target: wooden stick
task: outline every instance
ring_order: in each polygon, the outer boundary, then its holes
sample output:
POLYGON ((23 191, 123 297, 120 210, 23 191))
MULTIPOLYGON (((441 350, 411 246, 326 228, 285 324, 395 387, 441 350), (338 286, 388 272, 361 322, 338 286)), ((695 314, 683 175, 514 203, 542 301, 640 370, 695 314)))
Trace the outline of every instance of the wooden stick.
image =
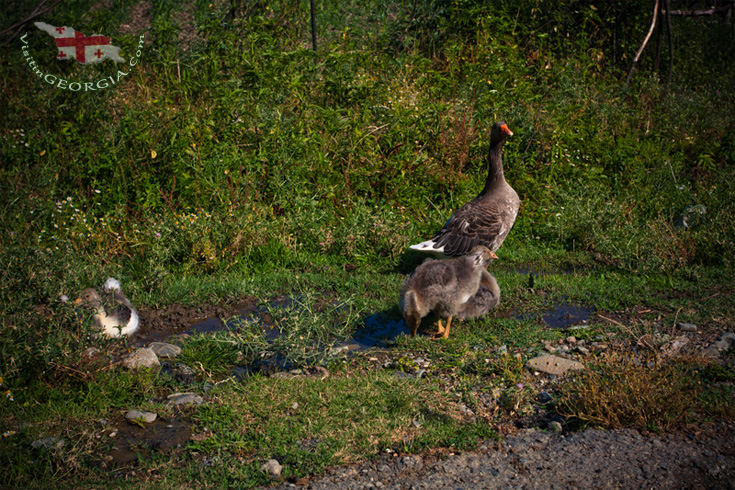
POLYGON ((646 36, 638 50, 634 58, 630 69, 625 82, 626 87, 629 83, 636 65, 655 28, 658 14, 659 10, 659 0, 655 0, 654 10, 652 22, 648 32, 646 36))

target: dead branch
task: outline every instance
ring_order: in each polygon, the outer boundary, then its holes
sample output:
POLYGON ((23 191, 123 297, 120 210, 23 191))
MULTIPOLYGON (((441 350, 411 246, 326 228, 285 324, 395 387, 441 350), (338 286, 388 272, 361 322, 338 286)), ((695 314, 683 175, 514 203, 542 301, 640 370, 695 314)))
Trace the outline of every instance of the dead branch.
POLYGON ((665 14, 680 16, 698 16, 713 15, 718 13, 725 12, 731 9, 735 8, 735 3, 731 3, 731 4, 723 6, 705 10, 692 10, 688 11, 682 10, 673 10, 667 9, 662 12, 665 14))
POLYGON ((57 0, 47 7, 43 8, 47 0, 42 0, 36 7, 29 16, 24 19, 1 31, 0 32, 0 37, 14 30, 16 32, 6 40, 3 44, 9 44, 20 32, 28 22, 35 18, 48 12, 61 2, 61 0, 57 0))
POLYGON ((659 10, 659 0, 655 0, 653 16, 652 22, 648 32, 646 36, 638 50, 633 60, 632 64, 625 82, 626 87, 629 83, 636 65, 655 28, 658 14, 659 10))

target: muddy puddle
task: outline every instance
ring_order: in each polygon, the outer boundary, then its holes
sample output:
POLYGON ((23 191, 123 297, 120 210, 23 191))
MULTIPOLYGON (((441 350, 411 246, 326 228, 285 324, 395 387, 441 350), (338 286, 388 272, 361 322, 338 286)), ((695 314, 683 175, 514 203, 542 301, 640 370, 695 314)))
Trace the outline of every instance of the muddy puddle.
POLYGON ((183 447, 192 437, 191 429, 187 423, 177 418, 166 420, 159 418, 151 423, 135 424, 121 418, 111 423, 106 435, 112 442, 113 446, 107 454, 106 463, 115 467, 125 466, 136 462, 140 459, 148 459, 153 452, 163 452, 173 449, 183 447))
MULTIPOLYGON (((142 346, 155 341, 165 342, 177 337, 198 334, 210 334, 223 331, 237 331, 245 324, 256 323, 263 329, 268 339, 276 338, 280 334, 270 313, 272 309, 297 307, 298 300, 284 295, 278 295, 264 303, 253 297, 248 297, 229 305, 211 305, 205 304, 197 306, 173 305, 163 309, 140 310, 142 324, 146 326, 131 340, 134 344, 142 346)), ((344 352, 367 349, 380 346, 395 340, 398 336, 409 333, 406 323, 395 311, 382 311, 365 316, 361 327, 357 329, 351 338, 340 341, 335 348, 344 352)), ((594 308, 562 301, 543 311, 519 314, 511 310, 496 314, 491 313, 488 318, 498 315, 507 318, 515 318, 521 321, 536 319, 549 328, 558 329, 572 328, 586 325, 595 309, 594 308)), ((319 308, 330 307, 330 302, 327 298, 319 308)))

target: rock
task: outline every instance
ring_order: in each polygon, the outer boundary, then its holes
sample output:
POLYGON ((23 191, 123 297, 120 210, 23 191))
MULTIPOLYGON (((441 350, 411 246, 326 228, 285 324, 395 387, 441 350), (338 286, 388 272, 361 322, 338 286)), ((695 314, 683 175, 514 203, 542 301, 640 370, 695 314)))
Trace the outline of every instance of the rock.
POLYGON ((98 348, 94 347, 90 347, 84 350, 83 356, 86 358, 93 358, 100 354, 100 350, 98 348))
POLYGON ((200 405, 204 403, 204 400, 198 395, 194 393, 175 393, 177 394, 168 395, 167 399, 169 404, 182 405, 200 405))
POLYGON ((546 351, 552 354, 553 354, 557 352, 557 348, 555 347, 551 341, 546 340, 542 341, 542 342, 546 351))
POLYGON ((727 341, 731 347, 735 346, 735 333, 729 332, 727 332, 722 335, 721 340, 727 341))
POLYGON ((570 345, 574 345, 578 342, 577 341, 576 337, 572 336, 570 336, 565 339, 568 344, 570 345))
POLYGON ((160 358, 171 359, 176 357, 180 355, 182 350, 179 346, 167 343, 158 342, 154 342, 149 345, 150 349, 154 351, 156 355, 160 358))
POLYGON ((548 423, 547 428, 547 429, 556 433, 561 433, 563 429, 563 427, 561 423, 557 421, 552 421, 548 423))
POLYGON ((531 368, 548 374, 557 375, 562 375, 571 370, 579 370, 584 369, 584 365, 576 361, 571 360, 547 354, 543 354, 528 361, 527 365, 531 368))
POLYGON ((687 332, 695 332, 697 331, 697 327, 695 324, 678 322, 677 327, 681 330, 687 332))
POLYGON ((282 471, 282 467, 278 461, 274 459, 271 459, 261 466, 261 471, 265 472, 269 476, 273 478, 280 478, 282 471))
POLYGON ((592 342, 591 347, 594 351, 599 352, 600 352, 604 351, 608 349, 608 344, 603 342, 592 342))
POLYGON ((508 348, 506 345, 502 345, 497 349, 497 353, 502 356, 503 355, 507 355, 508 353, 508 348))
POLYGON ((124 366, 129 369, 152 368, 160 365, 160 363, 157 356, 153 350, 149 348, 140 348, 128 356, 123 362, 124 366))
POLYGON ((661 346, 660 350, 664 356, 672 356, 677 354, 682 348, 682 347, 688 343, 689 339, 687 336, 682 335, 672 340, 661 346))
POLYGON ((584 356, 586 356, 590 354, 590 350, 580 345, 574 348, 575 351, 584 356))
POLYGON ((540 392, 536 397, 536 402, 541 405, 545 405, 549 404, 553 402, 553 398, 550 394, 545 392, 540 392))
POLYGON ((156 420, 158 414, 151 412, 144 412, 137 410, 129 410, 125 415, 125 419, 135 422, 140 422, 151 423, 156 420))
POLYGON ((682 213, 675 221, 675 226, 681 228, 690 228, 699 224, 703 221, 706 214, 706 206, 699 204, 690 206, 684 209, 682 213))
POLYGON ((37 440, 31 443, 31 446, 36 449, 43 448, 51 450, 52 449, 60 449, 65 445, 65 441, 63 439, 59 439, 55 437, 45 437, 37 440))

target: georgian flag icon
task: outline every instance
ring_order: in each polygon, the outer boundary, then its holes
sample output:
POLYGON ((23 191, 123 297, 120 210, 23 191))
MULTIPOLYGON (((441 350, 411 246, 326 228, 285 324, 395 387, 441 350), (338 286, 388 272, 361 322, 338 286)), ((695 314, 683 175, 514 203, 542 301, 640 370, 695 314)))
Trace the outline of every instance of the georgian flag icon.
POLYGON ((110 59, 116 62, 125 62, 125 59, 119 55, 121 48, 110 44, 110 38, 97 34, 92 35, 88 37, 82 33, 70 27, 57 27, 41 22, 33 23, 41 30, 46 32, 54 38, 58 49, 57 59, 62 60, 76 59, 79 64, 88 64, 100 62, 106 59, 110 59))

